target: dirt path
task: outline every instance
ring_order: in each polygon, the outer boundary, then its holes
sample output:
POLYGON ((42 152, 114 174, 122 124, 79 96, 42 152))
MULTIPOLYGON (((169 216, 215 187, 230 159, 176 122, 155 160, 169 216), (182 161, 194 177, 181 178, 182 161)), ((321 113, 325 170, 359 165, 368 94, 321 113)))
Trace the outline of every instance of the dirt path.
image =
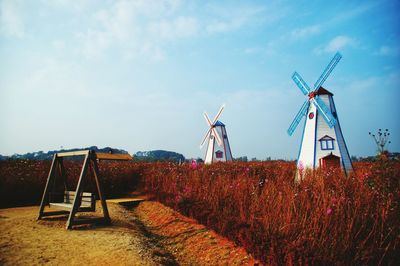
POLYGON ((0 265, 83 265, 226 265, 235 265, 248 264, 253 265, 255 261, 241 248, 237 248, 230 242, 191 220, 156 202, 146 201, 135 208, 126 208, 114 203, 109 203, 109 211, 113 222, 111 226, 85 226, 72 230, 65 230, 66 217, 49 220, 36 221, 38 206, 6 209, 0 209, 0 265))

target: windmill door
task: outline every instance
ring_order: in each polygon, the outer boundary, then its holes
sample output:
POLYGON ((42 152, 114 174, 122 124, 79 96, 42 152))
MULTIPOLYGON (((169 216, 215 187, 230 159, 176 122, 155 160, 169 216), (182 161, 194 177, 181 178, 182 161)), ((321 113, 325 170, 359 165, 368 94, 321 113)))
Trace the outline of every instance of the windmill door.
POLYGON ((325 168, 340 167, 340 157, 336 156, 331 153, 331 154, 328 155, 324 157, 319 160, 320 162, 320 167, 325 168))

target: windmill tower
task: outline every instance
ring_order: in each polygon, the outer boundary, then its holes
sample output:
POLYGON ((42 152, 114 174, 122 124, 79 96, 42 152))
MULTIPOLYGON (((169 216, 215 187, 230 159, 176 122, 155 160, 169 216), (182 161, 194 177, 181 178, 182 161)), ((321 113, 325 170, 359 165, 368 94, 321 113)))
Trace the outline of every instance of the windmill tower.
POLYGON ((302 119, 306 115, 305 123, 303 131, 301 144, 298 156, 296 178, 297 181, 302 178, 300 169, 308 168, 313 169, 320 167, 340 166, 344 171, 346 175, 353 170, 351 159, 344 139, 338 118, 337 111, 333 99, 333 94, 321 86, 323 84, 342 57, 340 53, 336 54, 315 84, 313 90, 309 87, 297 72, 293 74, 292 78, 305 96, 308 97, 300 109, 287 131, 291 136, 302 119))
POLYGON ((209 128, 200 146, 201 149, 208 138, 208 145, 205 158, 204 163, 209 164, 217 162, 221 162, 232 161, 232 155, 227 135, 225 126, 222 122, 218 120, 225 106, 223 104, 212 122, 209 118, 206 112, 203 114, 209 127, 209 128))

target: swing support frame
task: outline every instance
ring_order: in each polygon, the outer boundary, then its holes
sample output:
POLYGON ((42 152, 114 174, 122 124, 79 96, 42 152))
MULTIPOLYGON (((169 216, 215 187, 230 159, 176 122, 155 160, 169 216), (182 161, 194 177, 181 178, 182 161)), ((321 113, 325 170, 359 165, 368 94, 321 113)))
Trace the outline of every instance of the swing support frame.
POLYGON ((128 154, 119 154, 97 153, 92 150, 81 150, 83 151, 63 152, 54 154, 40 206, 39 210, 38 221, 45 217, 69 214, 65 229, 72 229, 72 226, 84 224, 99 223, 109 225, 111 222, 106 202, 102 189, 98 164, 98 161, 103 160, 130 160, 133 158, 128 154), (76 156, 84 156, 84 160, 76 189, 76 191, 68 191, 68 186, 66 172, 63 162, 64 157, 73 157, 76 156), (81 212, 94 211, 96 202, 93 193, 83 192, 83 189, 87 181, 89 171, 91 171, 95 180, 96 186, 96 191, 102 206, 103 213, 103 217, 89 218, 77 218, 76 216, 77 212, 81 212), (57 203, 51 202, 51 190, 50 192, 51 183, 55 182, 57 170, 59 172, 64 184, 64 203, 55 202, 57 203), (49 211, 45 211, 45 206, 62 208, 64 210, 49 211))

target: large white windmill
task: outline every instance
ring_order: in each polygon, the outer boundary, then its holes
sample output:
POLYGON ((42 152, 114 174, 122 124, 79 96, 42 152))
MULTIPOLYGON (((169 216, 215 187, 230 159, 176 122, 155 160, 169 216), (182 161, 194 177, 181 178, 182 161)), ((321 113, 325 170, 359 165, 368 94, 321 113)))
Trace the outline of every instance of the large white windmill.
POLYGON ((300 89, 308 98, 303 105, 291 124, 287 132, 291 136, 305 114, 306 115, 301 144, 298 156, 297 164, 296 181, 302 178, 300 169, 308 168, 313 169, 320 167, 340 166, 346 174, 353 170, 351 159, 344 139, 338 118, 336 108, 333 99, 333 94, 322 87, 322 85, 335 67, 342 57, 340 53, 336 54, 315 84, 313 90, 309 87, 297 72, 294 72, 292 78, 296 84, 300 89))
POLYGON ((208 145, 205 158, 204 163, 209 164, 217 162, 221 162, 232 161, 232 155, 227 135, 225 125, 218 120, 225 106, 223 104, 212 122, 209 118, 206 112, 203 114, 209 127, 209 128, 200 146, 201 149, 208 138, 208 145))

